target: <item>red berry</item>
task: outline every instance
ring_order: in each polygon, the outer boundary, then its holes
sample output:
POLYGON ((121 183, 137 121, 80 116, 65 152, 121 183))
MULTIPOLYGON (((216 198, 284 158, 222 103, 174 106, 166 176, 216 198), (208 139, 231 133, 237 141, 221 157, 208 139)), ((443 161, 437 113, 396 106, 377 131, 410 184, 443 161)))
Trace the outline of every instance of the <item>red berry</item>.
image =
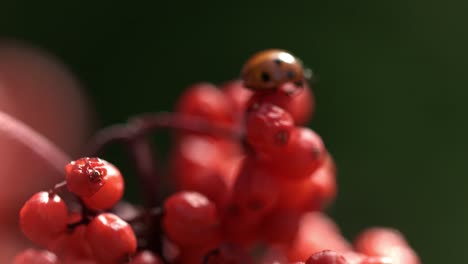
POLYGON ((271 167, 274 174, 278 175, 282 178, 289 179, 305 179, 320 167, 323 162, 327 152, 320 136, 310 129, 298 127, 292 130, 290 139, 284 151, 272 155, 271 167))
POLYGON ((305 264, 348 264, 348 263, 345 258, 341 255, 333 251, 329 250, 325 250, 325 251, 318 252, 309 257, 306 261, 305 264))
POLYGON ((93 252, 95 258, 102 263, 108 263, 110 264, 123 262, 125 260, 130 256, 136 253, 137 245, 137 241, 134 232, 129 224, 114 214, 108 213, 103 213, 94 218, 87 227, 86 232, 86 237, 93 252))
POLYGON ((273 90, 263 91, 256 92, 251 98, 248 104, 248 108, 255 107, 264 103, 270 103, 278 106, 286 110, 292 117, 297 125, 302 125, 306 124, 313 114, 315 106, 314 98, 312 92, 305 82, 302 87, 290 82, 288 82, 283 84, 279 87, 273 90))
POLYGON ((163 227, 166 234, 171 241, 181 246, 195 245, 199 246, 204 245, 215 246, 218 242, 220 238, 220 226, 218 213, 215 204, 209 200, 202 194, 195 192, 182 191, 171 195, 164 203, 164 208, 163 227))
POLYGON ((247 103, 253 94, 253 92, 244 86, 242 80, 234 80, 226 83, 221 86, 222 91, 223 91, 233 104, 236 112, 239 116, 239 120, 243 115, 247 107, 247 103))
POLYGON ((86 205, 89 208, 97 211, 102 210, 106 210, 111 208, 122 198, 124 190, 124 180, 119 170, 113 165, 111 163, 105 162, 105 168, 107 172, 105 183, 96 193, 89 197, 82 197, 83 201, 86 205))
POLYGON ((315 195, 309 195, 309 204, 313 203, 317 200, 321 207, 329 205, 335 198, 337 194, 336 174, 337 174, 335 163, 332 156, 326 152, 323 164, 311 175, 310 180, 314 190, 315 195))
MULTIPOLYGON (((357 264, 396 264, 399 262, 394 262, 392 258, 386 257, 366 257, 368 258, 364 258, 360 263, 357 264)), ((409 262, 402 262, 402 264, 405 263, 405 264, 409 262)), ((409 263, 411 263, 410 261, 409 263)))
POLYGON ((134 257, 130 263, 131 264, 163 264, 162 260, 155 254, 150 251, 145 250, 140 252, 134 257))
POLYGON ((17 255, 16 256, 13 261, 13 264, 55 264, 59 263, 59 262, 56 255, 51 252, 43 250, 30 249, 26 249, 17 255))
POLYGON ((45 192, 39 192, 34 195, 25 203, 20 212, 20 227, 24 234, 33 242, 46 247, 67 230, 67 220, 68 216, 67 207, 63 200, 56 194, 45 192))
POLYGON ((89 197, 98 192, 108 179, 107 175, 106 162, 98 158, 90 158, 86 157, 71 162, 65 166, 67 187, 69 191, 81 197, 89 197))
POLYGON ((271 244, 281 244, 285 245, 290 244, 293 242, 298 231, 299 225, 300 220, 303 212, 298 210, 293 209, 275 208, 271 213, 264 217, 263 221, 261 226, 264 240, 271 244))
POLYGON ((264 264, 304 264, 304 262, 289 262, 286 255, 276 246, 270 246, 266 251, 261 257, 259 262, 257 263, 264 264))
POLYGON ((245 122, 247 139, 250 145, 257 151, 269 154, 277 153, 286 147, 290 139, 292 129, 293 131, 294 123, 290 114, 283 109, 277 106, 268 103, 264 103, 255 108, 253 108, 247 112, 245 122))
POLYGON ((322 213, 306 213, 301 218, 298 231, 295 237, 294 242, 287 247, 287 253, 289 261, 300 261, 309 257, 311 253, 326 250, 333 250, 339 252, 346 252, 351 251, 351 246, 341 234, 338 228, 334 222, 322 213))
POLYGON ((204 264, 252 264, 253 262, 249 254, 245 250, 240 247, 236 245, 224 244, 218 248, 207 253, 204 257, 204 264))
POLYGON ((235 121, 235 112, 234 107, 230 100, 214 85, 207 83, 199 83, 188 87, 180 98, 177 107, 177 111, 181 113, 207 119, 216 123, 226 125, 233 125, 235 121))
POLYGON ((365 231, 357 237, 354 244, 357 251, 370 256, 379 256, 391 258, 394 264, 420 264, 421 262, 417 255, 410 247, 401 233, 396 230, 387 228, 372 228, 365 231))
POLYGON ((178 189, 198 192, 204 195, 216 204, 220 204, 226 198, 228 187, 227 173, 223 171, 224 155, 222 147, 212 138, 193 135, 187 135, 179 138, 172 157, 172 170, 178 189))
POLYGON ((223 209, 223 228, 229 239, 238 243, 249 244, 258 238, 259 226, 264 216, 268 214, 274 207, 278 197, 278 190, 280 187, 276 179, 270 175, 269 165, 260 161, 254 156, 247 156, 242 162, 240 166, 239 174, 235 181, 233 189, 227 204, 223 209))
POLYGON ((337 190, 336 183, 336 171, 335 166, 330 154, 326 153, 324 160, 320 167, 305 179, 286 179, 282 181, 277 207, 295 209, 301 211, 313 211, 321 209, 330 203, 335 198, 337 190))
POLYGON ((80 260, 88 260, 93 258, 91 249, 89 244, 86 238, 86 230, 87 226, 83 225, 75 227, 71 232, 67 232, 61 235, 53 244, 47 248, 52 251, 59 256, 62 261, 70 262, 80 260))

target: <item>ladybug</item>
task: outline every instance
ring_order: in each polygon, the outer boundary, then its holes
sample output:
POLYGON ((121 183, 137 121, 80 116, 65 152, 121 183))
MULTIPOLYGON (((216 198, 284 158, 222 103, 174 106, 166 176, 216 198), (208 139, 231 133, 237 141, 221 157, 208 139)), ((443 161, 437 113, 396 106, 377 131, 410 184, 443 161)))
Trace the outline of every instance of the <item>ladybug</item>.
POLYGON ((244 86, 252 90, 264 90, 273 89, 286 82, 292 82, 301 87, 304 79, 304 69, 301 61, 290 53, 284 50, 274 49, 269 50, 265 50, 257 53, 247 60, 241 72, 241 77, 244 83, 244 86))

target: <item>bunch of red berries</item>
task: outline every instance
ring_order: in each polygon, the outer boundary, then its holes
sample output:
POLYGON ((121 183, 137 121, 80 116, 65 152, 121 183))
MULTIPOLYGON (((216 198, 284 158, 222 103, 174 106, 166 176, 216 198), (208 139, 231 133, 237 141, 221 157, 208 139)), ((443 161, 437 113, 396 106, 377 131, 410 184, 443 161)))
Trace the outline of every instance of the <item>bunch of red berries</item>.
POLYGON ((128 144, 137 166, 146 200, 145 206, 141 207, 121 202, 124 189, 123 177, 115 166, 99 158, 83 158, 70 162, 65 168, 65 181, 47 192, 38 192, 27 201, 20 212, 20 226, 26 237, 46 250, 28 249, 17 256, 14 263, 79 263, 130 264, 182 263, 239 264, 243 263, 370 264, 420 264, 419 259, 401 234, 392 229, 376 228, 366 231, 352 244, 343 238, 334 222, 321 212, 336 196, 336 170, 334 162, 319 135, 309 128, 301 127, 313 115, 314 99, 308 84, 308 73, 297 58, 282 50, 268 50, 254 55, 243 68, 241 81, 228 82, 219 89, 211 84, 202 83, 189 87, 179 100, 176 113, 149 115, 133 119, 128 123, 103 130, 94 140, 91 157, 109 142, 122 141, 128 144), (171 156, 170 175, 178 190, 165 199, 162 206, 158 207, 157 174, 146 135, 158 128, 176 128, 171 156))

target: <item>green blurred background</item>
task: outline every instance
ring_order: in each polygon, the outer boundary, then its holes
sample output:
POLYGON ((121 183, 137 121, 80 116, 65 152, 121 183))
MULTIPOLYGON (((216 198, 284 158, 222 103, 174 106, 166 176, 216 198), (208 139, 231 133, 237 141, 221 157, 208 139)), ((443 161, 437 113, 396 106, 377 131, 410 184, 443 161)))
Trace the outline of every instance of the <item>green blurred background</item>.
POLYGON ((319 82, 314 88, 317 99, 317 114, 309 125, 321 134, 338 163, 340 192, 338 200, 330 211, 349 238, 368 226, 381 225, 396 227, 404 232, 425 263, 468 263, 465 247, 468 235, 468 209, 465 204, 468 183, 466 162, 468 125, 466 104, 468 76, 465 72, 468 62, 467 1, 396 0, 392 1, 361 0, 355 1, 209 1, 118 2, 26 1, 3 1, 0 5, 0 36, 22 39, 47 50, 61 58, 79 78, 92 98, 103 126, 122 121, 136 113, 171 110, 176 98, 187 85, 199 81, 209 81, 217 83, 237 77, 244 60, 257 50, 274 47, 287 49, 297 55, 319 75, 319 82))

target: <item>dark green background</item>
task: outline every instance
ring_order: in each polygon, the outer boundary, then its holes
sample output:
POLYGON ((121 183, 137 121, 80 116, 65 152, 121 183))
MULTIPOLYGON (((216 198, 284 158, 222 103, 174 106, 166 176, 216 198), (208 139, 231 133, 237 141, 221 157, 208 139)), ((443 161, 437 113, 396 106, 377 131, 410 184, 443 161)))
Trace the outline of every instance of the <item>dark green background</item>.
POLYGON ((170 110, 181 90, 193 82, 206 80, 218 83, 236 77, 244 60, 255 51, 275 47, 291 50, 319 74, 319 83, 314 87, 318 102, 317 115, 310 125, 321 134, 338 163, 340 192, 338 201, 331 211, 347 236, 351 237, 367 226, 384 225, 400 228, 426 263, 467 263, 468 210, 465 206, 467 183, 467 93, 468 2, 412 0, 378 1, 373 0, 343 1, 219 1, 156 1, 152 4, 127 1, 123 4, 102 1, 93 3, 65 1, 12 1, 0 3, 0 31, 2 36, 15 37, 37 45, 59 56, 76 74, 92 96, 103 125, 124 121, 129 116, 144 112, 170 110))

